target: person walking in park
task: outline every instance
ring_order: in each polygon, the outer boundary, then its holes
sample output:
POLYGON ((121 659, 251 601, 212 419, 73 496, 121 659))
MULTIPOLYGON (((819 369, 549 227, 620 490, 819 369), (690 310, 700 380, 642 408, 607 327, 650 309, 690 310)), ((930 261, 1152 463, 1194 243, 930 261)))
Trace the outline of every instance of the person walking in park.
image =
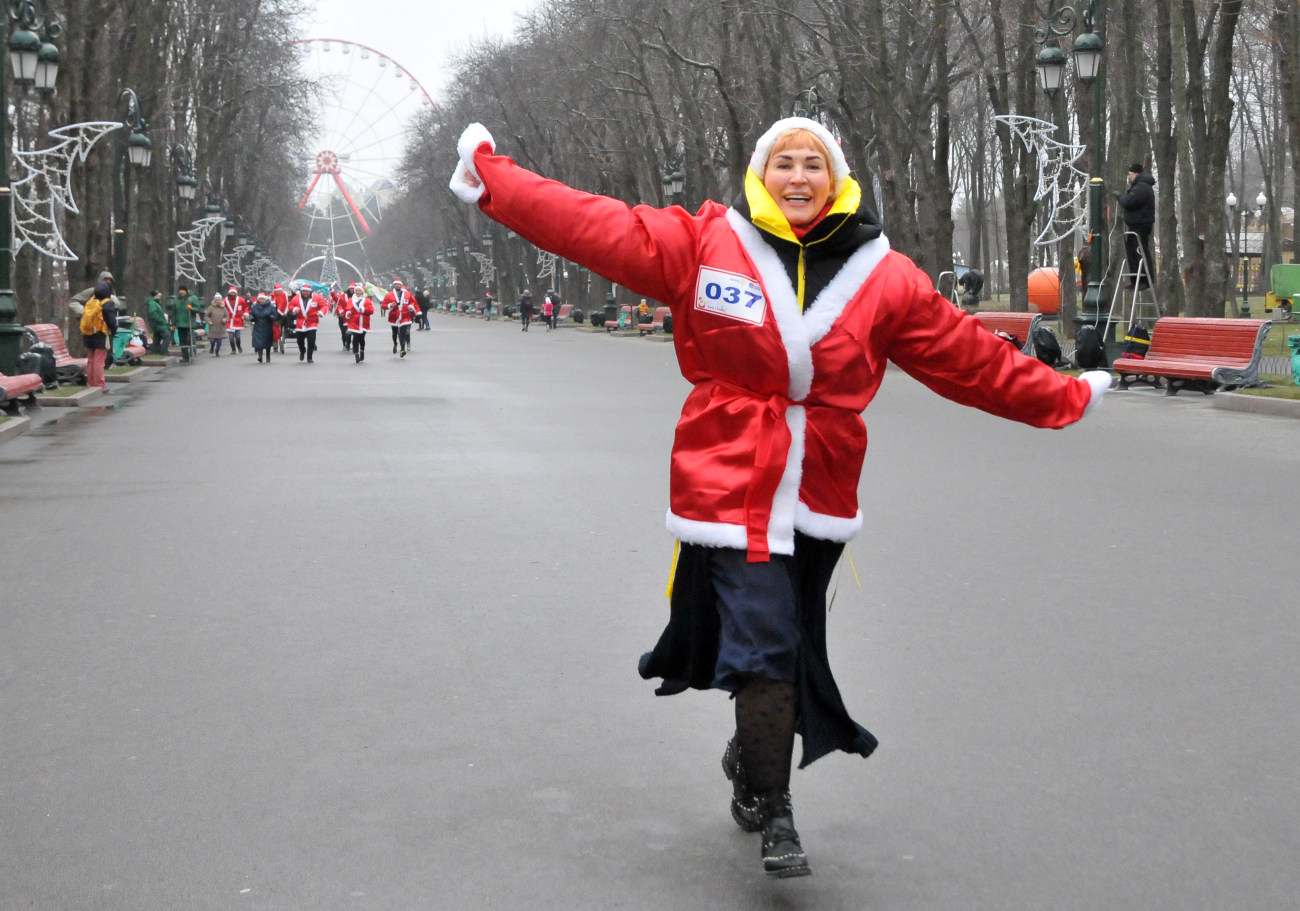
POLYGON ((112 290, 106 282, 98 282, 92 291, 91 297, 84 303, 78 329, 86 351, 86 387, 97 387, 107 394, 108 386, 105 377, 105 365, 113 333, 106 318, 106 307, 111 310, 112 290))
POLYGON ((553 319, 554 307, 549 293, 544 296, 542 307, 542 317, 548 332, 552 330, 553 326, 553 319))
POLYGON ((321 295, 314 293, 310 283, 305 281, 300 284, 299 293, 292 299, 290 313, 294 320, 294 329, 297 339, 301 362, 313 363, 319 319, 326 309, 326 302, 321 295))
POLYGON ((1061 427, 1077 421, 1100 401, 1111 380, 1104 370, 1067 377, 997 339, 936 292, 928 276, 891 247, 832 134, 813 119, 790 118, 775 123, 755 144, 740 196, 731 207, 708 201, 693 215, 679 206, 657 209, 578 191, 528 171, 501 154, 485 127, 474 123, 461 135, 451 188, 458 197, 531 242, 670 307, 680 371, 693 386, 681 411, 671 457, 668 527, 679 543, 668 627, 638 667, 643 678, 661 678, 660 695, 714 687, 735 696, 735 731, 722 754, 734 820, 745 831, 760 832, 761 867, 773 877, 801 876, 811 871, 794 823, 789 784, 796 731, 803 739, 802 767, 835 750, 866 756, 877 746, 874 736, 848 716, 826 658, 826 589, 845 545, 862 527, 857 493, 868 438, 862 417, 891 361, 948 399, 1038 427, 1061 427))
POLYGON ((275 340, 275 329, 279 320, 279 313, 267 293, 261 292, 252 306, 250 313, 252 324, 251 341, 259 363, 270 363, 275 340))
POLYGON ((400 357, 405 357, 411 341, 410 328, 412 321, 418 316, 418 307, 412 294, 404 286, 400 279, 395 278, 392 283, 392 288, 383 299, 381 307, 386 316, 392 332, 393 353, 398 353, 400 345, 400 357))
POLYGON ((171 330, 161 290, 154 290, 147 301, 146 321, 152 340, 152 349, 153 353, 166 356, 168 352, 171 330))
POLYGON ((1126 227, 1125 244, 1130 287, 1147 288, 1155 266, 1155 261, 1151 252, 1151 236, 1155 220, 1155 180, 1153 176, 1144 172, 1144 165, 1139 162, 1131 165, 1127 173, 1129 184, 1127 192, 1114 194, 1121 209, 1126 227), (1139 267, 1144 264, 1143 277, 1139 280, 1139 267))
MULTIPOLYGON (((419 324, 416 331, 424 331, 430 329, 428 318, 428 314, 431 304, 426 289, 422 288, 416 291, 414 295, 419 312, 419 324)), ((489 309, 491 303, 490 294, 489 296, 489 309)))
POLYGON ((371 328, 371 319, 375 311, 374 302, 363 285, 356 285, 350 290, 353 292, 349 300, 345 305, 346 309, 345 313, 347 330, 351 338, 351 349, 354 354, 354 362, 359 363, 364 361, 367 335, 371 328))
POLYGON ((189 292, 187 285, 183 283, 178 285, 176 293, 167 303, 167 310, 170 321, 176 332, 177 341, 181 348, 182 359, 187 362, 194 356, 194 331, 197 322, 196 309, 196 299, 189 292))
POLYGON ((242 332, 250 307, 246 299, 240 295, 238 289, 234 286, 230 286, 224 302, 227 312, 227 320, 226 327, 232 355, 242 353, 242 332))
POLYGON ((522 331, 528 331, 532 319, 534 306, 532 294, 528 289, 525 289, 518 300, 522 325, 522 331))
POLYGON ((224 300, 218 293, 213 298, 207 310, 207 337, 209 341, 209 352, 211 356, 220 357, 223 342, 227 337, 227 321, 229 317, 229 311, 224 300))
POLYGON ((273 345, 279 353, 284 354, 284 335, 291 330, 292 319, 289 313, 289 294, 283 290, 281 284, 275 283, 270 295, 271 301, 275 306, 280 317, 274 329, 273 345))

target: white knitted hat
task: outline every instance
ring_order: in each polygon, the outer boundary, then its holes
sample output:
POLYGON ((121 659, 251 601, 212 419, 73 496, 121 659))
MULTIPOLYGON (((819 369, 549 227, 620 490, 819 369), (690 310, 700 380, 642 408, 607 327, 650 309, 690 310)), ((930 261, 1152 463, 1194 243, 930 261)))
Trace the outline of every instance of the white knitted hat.
POLYGON ((749 167, 760 179, 764 173, 769 156, 776 141, 782 134, 795 129, 805 129, 817 136, 826 147, 831 158, 830 163, 834 180, 832 196, 840 191, 849 175, 849 168, 838 141, 824 126, 812 119, 801 117, 791 117, 777 121, 759 138, 749 163, 749 167))

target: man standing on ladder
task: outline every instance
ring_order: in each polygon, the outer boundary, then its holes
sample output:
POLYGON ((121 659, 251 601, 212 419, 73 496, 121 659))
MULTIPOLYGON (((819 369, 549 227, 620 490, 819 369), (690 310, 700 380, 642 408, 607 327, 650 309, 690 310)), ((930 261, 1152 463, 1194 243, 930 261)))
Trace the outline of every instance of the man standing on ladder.
POLYGON ((1114 193, 1122 212, 1126 227, 1125 242, 1130 287, 1142 290, 1148 288, 1154 262, 1151 252, 1150 241, 1155 219, 1155 198, 1154 191, 1155 179, 1144 171, 1143 165, 1139 162, 1131 165, 1128 171, 1129 189, 1125 194, 1114 193))

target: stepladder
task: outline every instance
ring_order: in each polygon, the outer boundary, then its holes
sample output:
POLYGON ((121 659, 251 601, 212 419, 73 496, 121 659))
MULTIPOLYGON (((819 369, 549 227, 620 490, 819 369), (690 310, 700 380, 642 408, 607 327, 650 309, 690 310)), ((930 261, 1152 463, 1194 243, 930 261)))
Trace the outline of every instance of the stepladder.
POLYGON ((1123 268, 1115 284, 1103 338, 1111 338, 1112 326, 1121 318, 1125 318, 1125 341, 1129 342, 1133 327, 1141 325, 1149 333, 1154 324, 1163 314, 1156 292, 1154 279, 1145 248, 1137 232, 1125 231, 1126 248, 1137 249, 1136 264, 1130 263, 1127 255, 1123 261, 1123 268))

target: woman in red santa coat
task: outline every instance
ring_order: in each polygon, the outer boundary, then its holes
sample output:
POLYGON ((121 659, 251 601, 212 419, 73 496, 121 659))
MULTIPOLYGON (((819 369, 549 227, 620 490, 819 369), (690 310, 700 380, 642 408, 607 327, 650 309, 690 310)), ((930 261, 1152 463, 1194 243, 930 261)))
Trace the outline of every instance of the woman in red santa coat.
POLYGON ((371 327, 371 318, 375 311, 374 305, 363 286, 355 285, 348 290, 350 296, 346 299, 340 312, 346 322, 346 328, 349 335, 351 349, 357 364, 364 360, 366 336, 371 327))
POLYGON ((877 740, 847 715, 826 656, 825 595, 843 547, 863 525, 856 495, 868 438, 861 414, 875 395, 890 360, 946 398, 1034 426, 1058 428, 1077 421, 1099 402, 1111 379, 1103 370, 1068 378, 1006 344, 942 298, 924 273, 891 247, 832 135, 817 121, 792 117, 774 124, 756 143, 741 195, 731 207, 708 201, 694 215, 679 207, 657 209, 584 193, 538 176, 497 154, 489 131, 475 123, 461 135, 452 192, 528 240, 671 308, 679 368, 693 385, 678 421, 671 459, 668 528, 680 542, 667 629, 639 667, 645 678, 662 678, 659 694, 718 687, 735 695, 736 732, 724 751, 723 768, 732 784, 732 816, 743 830, 761 832, 762 867, 773 876, 804 876, 810 869, 793 823, 789 787, 795 732, 803 738, 802 768, 834 749, 869 756, 877 740))
POLYGON ((227 295, 223 302, 227 312, 227 330, 232 355, 242 353, 242 330, 245 326, 246 318, 251 314, 251 308, 246 299, 240 296, 236 287, 232 286, 228 290, 227 295))
POLYGON ((295 329, 301 361, 305 359, 307 363, 313 363, 320 317, 327 312, 327 302, 322 295, 314 293, 310 283, 304 281, 300 287, 299 294, 291 298, 290 311, 295 323, 295 329))

